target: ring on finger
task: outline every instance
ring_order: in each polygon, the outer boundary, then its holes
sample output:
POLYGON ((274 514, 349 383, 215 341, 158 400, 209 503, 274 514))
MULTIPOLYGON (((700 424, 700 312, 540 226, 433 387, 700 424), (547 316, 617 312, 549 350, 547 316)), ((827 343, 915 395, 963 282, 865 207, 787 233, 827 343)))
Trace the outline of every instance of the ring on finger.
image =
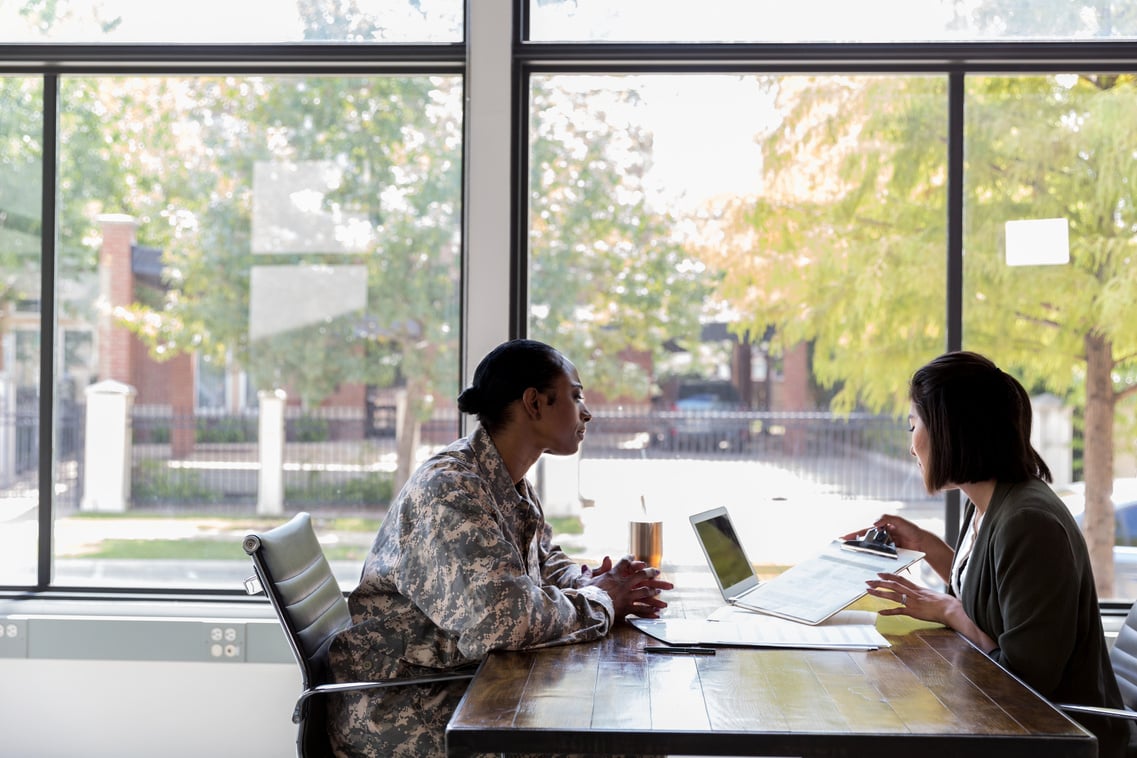
POLYGON ((906 605, 908 601, 908 598, 906 593, 902 593, 900 597, 900 601, 902 605, 906 605))

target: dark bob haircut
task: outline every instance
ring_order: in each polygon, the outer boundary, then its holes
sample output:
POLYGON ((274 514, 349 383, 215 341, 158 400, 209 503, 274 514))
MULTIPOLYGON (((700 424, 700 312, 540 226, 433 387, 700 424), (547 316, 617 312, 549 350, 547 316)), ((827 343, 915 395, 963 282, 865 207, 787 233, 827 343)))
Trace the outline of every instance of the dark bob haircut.
POLYGON ((458 407, 461 412, 476 415, 482 427, 492 434, 500 429, 509 421, 511 404, 522 397, 525 391, 532 387, 542 393, 550 392, 558 378, 566 372, 568 362, 556 349, 539 341, 524 339, 515 339, 499 345, 484 357, 475 370, 472 384, 458 395, 458 407))
POLYGON ((1030 400, 1024 387, 1013 377, 1002 371, 990 360, 973 352, 959 351, 941 355, 915 372, 909 385, 909 396, 929 435, 930 449, 929 460, 925 461, 925 478, 930 491, 937 491, 948 486, 990 480, 1018 483, 1035 477, 1051 482, 1050 470, 1030 442, 1032 415, 1030 400))

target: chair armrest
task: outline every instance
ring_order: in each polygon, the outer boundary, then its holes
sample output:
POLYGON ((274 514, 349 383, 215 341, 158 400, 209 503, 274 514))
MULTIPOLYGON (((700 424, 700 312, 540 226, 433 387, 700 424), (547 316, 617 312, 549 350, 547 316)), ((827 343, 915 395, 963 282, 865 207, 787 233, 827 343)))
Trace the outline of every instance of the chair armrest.
POLYGON ((404 679, 322 684, 302 692, 296 703, 292 718, 294 723, 300 723, 304 709, 308 700, 314 696, 334 693, 414 685, 419 685, 447 681, 469 679, 473 679, 474 671, 404 679))
POLYGON ((1070 704, 1055 703, 1054 705, 1061 710, 1071 713, 1080 713, 1108 717, 1119 718, 1137 721, 1137 711, 1104 707, 1070 704))

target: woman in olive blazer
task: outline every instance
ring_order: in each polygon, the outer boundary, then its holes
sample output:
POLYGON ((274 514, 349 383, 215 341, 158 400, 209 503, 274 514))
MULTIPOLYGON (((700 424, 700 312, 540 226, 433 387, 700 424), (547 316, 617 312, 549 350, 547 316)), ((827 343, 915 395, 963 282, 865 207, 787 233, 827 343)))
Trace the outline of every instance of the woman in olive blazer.
MULTIPOLYGON (((947 593, 920 586, 907 577, 885 572, 867 584, 872 595, 897 601, 900 606, 880 611, 885 615, 902 614, 943 624, 954 629, 1042 695, 1055 701, 1121 708, 1123 703, 1108 655, 1092 571, 1083 535, 1068 510, 1049 486, 1051 471, 1030 443, 1031 409, 1029 397, 1022 385, 982 355, 953 351, 937 358, 915 372, 909 386, 911 447, 930 493, 957 488, 967 497, 962 533, 954 548, 932 533, 897 515, 884 514, 873 526, 887 530, 898 547, 920 550, 947 585, 947 593)), ((1100 756, 1122 755, 1129 736, 1128 721, 1078 716, 1079 721, 1098 736, 1100 756)))

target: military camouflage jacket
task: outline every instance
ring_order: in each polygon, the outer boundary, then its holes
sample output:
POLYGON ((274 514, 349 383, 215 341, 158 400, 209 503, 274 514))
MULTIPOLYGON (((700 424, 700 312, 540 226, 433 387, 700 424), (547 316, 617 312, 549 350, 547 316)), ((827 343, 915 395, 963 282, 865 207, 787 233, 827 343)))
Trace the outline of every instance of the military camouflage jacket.
MULTIPOLYGON (((488 433, 480 429, 432 457, 417 470, 391 506, 365 562, 359 586, 349 596, 354 625, 334 638, 329 657, 335 681, 419 676, 476 662, 495 649, 517 650, 593 640, 605 635, 613 622, 613 604, 605 591, 582 584, 581 567, 551 543, 551 531, 532 486, 525 479, 516 487, 488 433)), ((426 755, 441 749, 443 728, 466 684, 377 690, 337 699, 331 710, 333 740, 343 755, 396 755, 404 747, 407 755, 426 755)))

